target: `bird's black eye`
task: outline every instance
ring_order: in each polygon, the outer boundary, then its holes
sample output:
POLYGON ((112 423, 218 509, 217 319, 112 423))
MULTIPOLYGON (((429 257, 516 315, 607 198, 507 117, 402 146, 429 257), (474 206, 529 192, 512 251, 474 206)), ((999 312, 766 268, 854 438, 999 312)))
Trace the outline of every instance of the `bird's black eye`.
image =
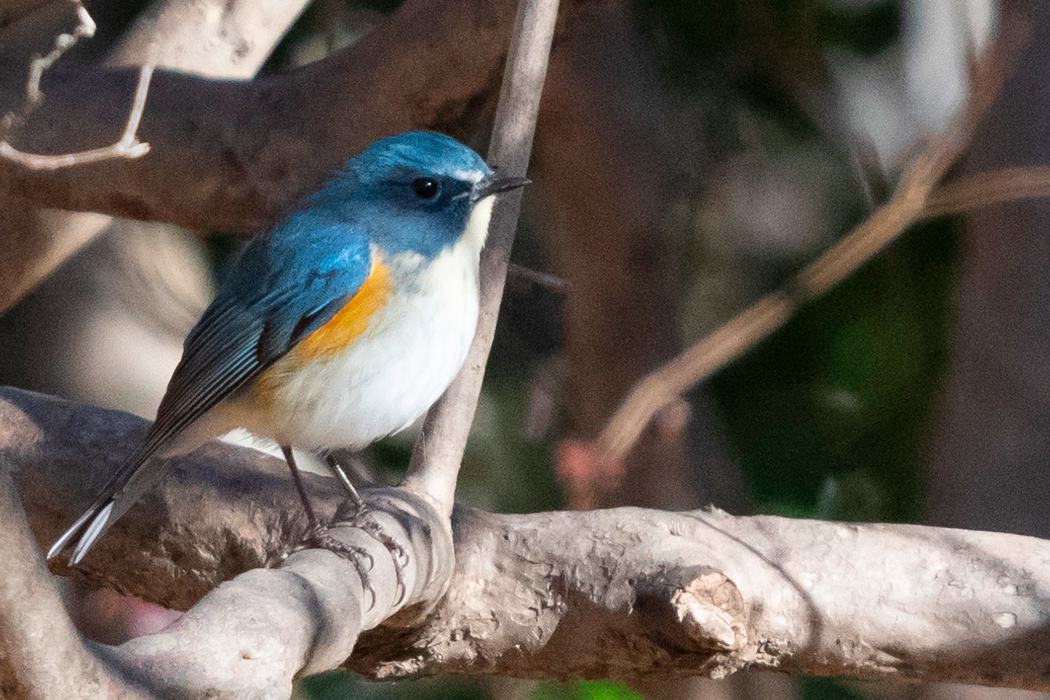
POLYGON ((429 178, 418 178, 412 181, 412 188, 416 195, 423 199, 428 199, 432 198, 438 193, 439 187, 437 181, 429 178))

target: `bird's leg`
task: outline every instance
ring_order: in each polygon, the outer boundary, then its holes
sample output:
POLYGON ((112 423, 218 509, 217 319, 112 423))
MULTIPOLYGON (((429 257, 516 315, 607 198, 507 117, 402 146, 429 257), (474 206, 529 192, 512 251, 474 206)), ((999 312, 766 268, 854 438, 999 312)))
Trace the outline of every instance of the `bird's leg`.
POLYGON ((369 572, 374 565, 374 559, 367 549, 340 541, 329 534, 329 528, 318 519, 307 494, 291 448, 282 444, 281 448, 291 473, 309 523, 309 530, 302 544, 328 550, 352 562, 356 568, 364 589, 371 594, 370 610, 376 601, 376 595, 369 572), (363 558, 367 558, 369 562, 367 568, 363 562, 363 558))
POLYGON ((397 579, 398 590, 396 604, 401 602, 406 591, 404 580, 403 569, 408 561, 407 549, 403 542, 387 532, 371 513, 369 508, 349 479, 345 471, 333 455, 328 454, 325 458, 326 463, 333 474, 343 487, 349 501, 353 504, 355 511, 352 524, 362 529, 385 546, 391 554, 397 579))

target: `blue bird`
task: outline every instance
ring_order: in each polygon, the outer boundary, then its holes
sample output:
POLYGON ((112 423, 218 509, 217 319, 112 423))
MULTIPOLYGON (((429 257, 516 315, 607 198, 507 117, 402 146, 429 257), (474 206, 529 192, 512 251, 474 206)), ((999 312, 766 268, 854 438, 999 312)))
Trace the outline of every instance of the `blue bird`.
MULTIPOLYGON (((187 337, 182 356, 143 443, 111 477, 90 507, 49 549, 49 560, 77 538, 69 564, 78 564, 100 536, 164 475, 163 464, 154 458, 181 455, 238 427, 275 441, 283 448, 313 530, 320 527, 300 482, 291 447, 320 452, 341 448, 358 450, 413 423, 440 397, 462 366, 474 334, 479 310, 479 254, 485 242, 495 194, 524 186, 527 179, 496 176, 477 153, 447 136, 426 132, 408 132, 373 143, 283 220, 251 241, 240 254, 213 301, 187 337)), ((360 500, 333 460, 328 462, 359 506, 360 500)))

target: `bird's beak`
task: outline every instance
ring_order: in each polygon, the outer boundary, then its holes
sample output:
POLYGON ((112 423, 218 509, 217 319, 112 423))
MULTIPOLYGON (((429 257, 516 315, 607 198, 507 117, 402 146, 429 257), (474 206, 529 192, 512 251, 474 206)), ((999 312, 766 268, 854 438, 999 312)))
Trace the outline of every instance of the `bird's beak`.
POLYGON ((523 187, 531 183, 529 179, 522 177, 502 177, 494 174, 488 178, 482 180, 477 183, 474 188, 470 198, 473 204, 489 196, 523 187))

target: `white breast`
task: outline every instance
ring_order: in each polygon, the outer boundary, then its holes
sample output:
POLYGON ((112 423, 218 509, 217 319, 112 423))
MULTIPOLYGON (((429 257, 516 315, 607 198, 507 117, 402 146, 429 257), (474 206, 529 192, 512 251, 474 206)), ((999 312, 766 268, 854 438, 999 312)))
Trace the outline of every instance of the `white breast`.
POLYGON ((421 257, 390 260, 393 291, 384 306, 372 316, 366 330, 348 349, 324 361, 316 361, 296 372, 270 397, 267 408, 229 403, 213 414, 222 428, 243 427, 255 434, 306 449, 361 448, 378 439, 407 427, 425 412, 442 394, 461 368, 475 333, 479 306, 478 263, 492 207, 492 198, 477 205, 467 230, 458 243, 427 264, 421 257))

